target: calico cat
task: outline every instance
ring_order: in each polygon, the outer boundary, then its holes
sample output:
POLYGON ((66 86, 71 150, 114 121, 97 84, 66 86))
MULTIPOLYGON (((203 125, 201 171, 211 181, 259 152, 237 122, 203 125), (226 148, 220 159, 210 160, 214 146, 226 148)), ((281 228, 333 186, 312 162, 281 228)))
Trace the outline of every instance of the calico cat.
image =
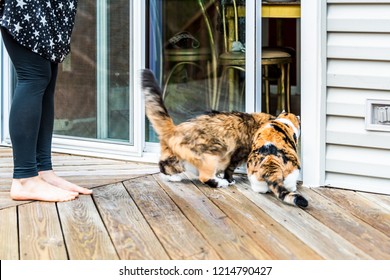
POLYGON ((287 203, 301 207, 308 207, 308 201, 301 195, 295 192, 300 170, 300 162, 297 153, 297 144, 300 132, 300 122, 298 117, 290 113, 283 112, 274 120, 272 120, 258 129, 253 139, 252 149, 247 162, 247 174, 253 190, 261 193, 265 193, 271 190, 278 198, 287 203))
POLYGON ((181 124, 175 125, 164 104, 160 88, 157 83, 153 74, 149 69, 141 70, 142 86, 145 97, 146 114, 159 137, 161 149, 159 165, 161 173, 168 175, 168 179, 172 181, 179 181, 181 177, 176 175, 185 171, 184 162, 188 163, 196 168, 199 174, 199 180, 211 187, 224 187, 234 183, 233 172, 238 165, 246 161, 250 151, 253 136, 259 127, 275 117, 265 113, 255 113, 251 114, 238 112, 218 112, 214 111, 197 117, 181 124), (216 176, 218 172, 223 172, 223 179, 216 176))

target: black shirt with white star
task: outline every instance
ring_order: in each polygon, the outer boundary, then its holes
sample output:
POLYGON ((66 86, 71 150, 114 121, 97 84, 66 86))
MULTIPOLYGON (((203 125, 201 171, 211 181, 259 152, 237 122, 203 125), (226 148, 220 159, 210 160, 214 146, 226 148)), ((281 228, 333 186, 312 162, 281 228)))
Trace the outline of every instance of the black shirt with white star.
POLYGON ((49 60, 57 63, 62 62, 70 51, 70 41, 75 19, 77 4, 77 0, 2 0, 0 6, 0 25, 7 29, 16 41, 36 53, 49 60))

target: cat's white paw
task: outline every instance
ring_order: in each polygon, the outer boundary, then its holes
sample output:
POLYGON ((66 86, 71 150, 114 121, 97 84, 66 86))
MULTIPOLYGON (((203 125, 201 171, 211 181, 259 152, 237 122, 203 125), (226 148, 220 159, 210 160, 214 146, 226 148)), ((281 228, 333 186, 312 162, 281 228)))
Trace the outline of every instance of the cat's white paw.
POLYGON ((255 175, 250 175, 252 176, 248 176, 249 182, 250 180, 251 187, 254 192, 265 193, 267 193, 269 190, 267 183, 264 181, 258 181, 255 175))
POLYGON ((221 180, 228 181, 228 185, 234 185, 236 183, 234 179, 230 182, 226 179, 224 179, 224 174, 222 173, 220 173, 216 175, 217 178, 221 180))
POLYGON ((217 182, 217 187, 220 188, 224 188, 229 186, 229 182, 227 180, 218 178, 213 179, 217 182))
POLYGON ((233 181, 229 182, 229 185, 233 185, 237 183, 236 182, 235 180, 231 180, 233 181))
POLYGON ((161 173, 160 174, 161 178, 164 180, 172 182, 180 182, 182 180, 181 176, 177 174, 169 175, 161 173))

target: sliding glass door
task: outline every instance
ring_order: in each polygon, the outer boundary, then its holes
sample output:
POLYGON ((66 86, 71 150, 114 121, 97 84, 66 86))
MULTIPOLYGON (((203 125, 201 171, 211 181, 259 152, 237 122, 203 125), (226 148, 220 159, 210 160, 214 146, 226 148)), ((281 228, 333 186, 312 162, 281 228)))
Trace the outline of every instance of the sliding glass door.
POLYGON ((129 155, 133 152, 139 153, 140 147, 135 147, 138 139, 134 139, 135 129, 139 129, 140 123, 134 124, 135 109, 134 96, 134 78, 133 47, 133 20, 141 16, 133 17, 134 6, 133 1, 125 0, 110 1, 106 0, 84 0, 78 2, 78 9, 75 27, 72 38, 72 52, 60 66, 57 87, 55 125, 54 129, 55 137, 54 143, 61 148, 69 147, 74 150, 80 148, 93 154, 101 152, 107 155, 111 153, 129 155))
POLYGON ((129 2, 126 0, 109 2, 92 0, 79 1, 77 18, 72 40, 72 52, 60 66, 59 78, 57 86, 55 132, 58 135, 62 135, 103 140, 127 142, 132 143, 132 136, 129 130, 130 117, 129 80, 129 48, 130 44, 129 19, 129 2))
MULTIPOLYGON (((176 124, 210 110, 231 111, 257 111, 261 109, 261 59, 257 59, 261 54, 261 1, 231 0, 142 0, 138 1, 122 0, 113 1, 103 0, 84 0, 78 2, 78 10, 75 27, 71 43, 72 51, 65 61, 59 65, 59 72, 56 96, 56 108, 53 147, 54 151, 118 158, 133 159, 143 156, 153 161, 157 158, 153 152, 158 152, 157 138, 153 130, 145 118, 142 93, 139 87, 139 70, 146 67, 153 70, 163 89, 164 100, 176 124)), ((9 95, 3 98, 3 120, 6 120, 9 102, 12 91, 12 74, 1 80, 9 95)), ((8 132, 2 134, 7 138, 8 132)))
MULTIPOLYGON (((256 18, 255 10, 259 1, 233 0, 149 0, 149 6, 148 67, 153 70, 160 83, 163 90, 163 99, 176 124, 210 110, 227 111, 252 111, 256 109, 255 98, 255 87, 256 51, 256 34, 256 24, 261 23, 256 18), (246 58, 249 53, 252 58, 249 62, 246 58), (249 36, 250 45, 247 44, 249 36), (248 89, 252 92, 247 94, 248 89)), ((146 140, 152 142, 157 140, 152 128, 148 125, 146 133, 146 140)))

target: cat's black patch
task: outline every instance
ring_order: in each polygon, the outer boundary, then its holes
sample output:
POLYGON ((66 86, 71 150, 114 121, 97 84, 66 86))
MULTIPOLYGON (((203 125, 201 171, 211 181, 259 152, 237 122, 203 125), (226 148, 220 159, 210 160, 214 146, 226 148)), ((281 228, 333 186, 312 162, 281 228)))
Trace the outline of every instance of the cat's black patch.
POLYGON ((218 183, 217 181, 213 179, 210 179, 204 183, 213 188, 218 188, 218 183))
POLYGON ((225 169, 224 174, 224 179, 225 179, 230 183, 232 183, 234 181, 233 177, 234 171, 240 163, 241 163, 247 158, 250 151, 246 148, 240 147, 235 151, 231 157, 230 163, 228 167, 225 169))
POLYGON ((228 175, 225 171, 224 179, 228 181, 230 183, 236 182, 235 181, 233 178, 233 173, 229 174, 228 175))
POLYGON ((298 206, 304 208, 306 208, 308 205, 308 201, 302 196, 298 194, 297 194, 294 200, 294 203, 298 206))
POLYGON ((285 198, 289 193, 290 195, 290 192, 286 189, 283 187, 279 187, 279 196, 278 194, 279 200, 280 198, 283 202, 285 198))
POLYGON ((272 127, 278 132, 282 133, 285 137, 283 139, 284 143, 285 142, 292 148, 296 151, 296 144, 287 133, 287 132, 278 125, 278 123, 272 123, 271 126, 272 127))
POLYGON ((264 145, 257 150, 257 153, 260 154, 265 157, 271 155, 278 156, 276 157, 280 157, 284 160, 283 161, 285 165, 289 159, 287 158, 285 153, 284 151, 279 149, 274 145, 271 143, 267 143, 269 144, 264 145))
POLYGON ((234 171, 237 166, 237 165, 230 163, 230 164, 224 171, 224 179, 225 179, 230 183, 232 183, 234 181, 233 177, 234 171))
POLYGON ((274 145, 271 143, 267 143, 269 144, 264 145, 258 149, 258 153, 265 156, 272 155, 278 156, 278 155, 280 152, 278 148, 274 145))
POLYGON ((141 72, 141 85, 143 89, 147 89, 147 88, 151 89, 150 92, 152 94, 162 96, 161 90, 160 87, 157 82, 153 73, 150 69, 143 69, 141 72))

